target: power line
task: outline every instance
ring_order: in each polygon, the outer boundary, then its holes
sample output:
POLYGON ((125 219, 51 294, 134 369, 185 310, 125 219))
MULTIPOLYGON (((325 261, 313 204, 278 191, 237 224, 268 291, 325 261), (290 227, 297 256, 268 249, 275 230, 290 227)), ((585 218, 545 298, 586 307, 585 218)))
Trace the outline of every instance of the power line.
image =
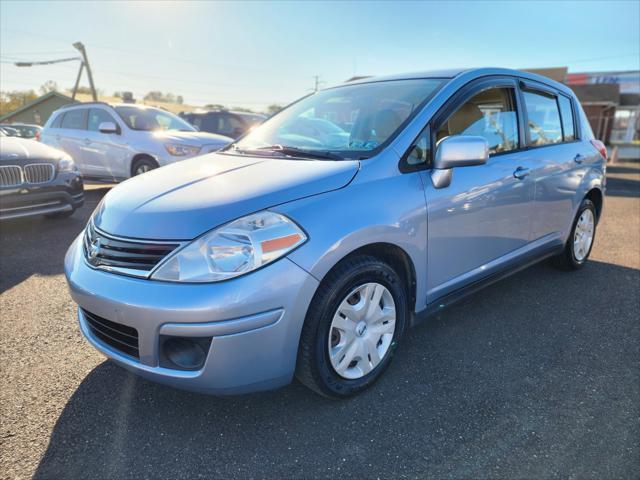
MULTIPOLYGON (((206 62, 199 60, 163 56, 163 61, 167 61, 179 63, 193 64, 195 65, 226 68, 245 69, 264 72, 266 68, 237 63, 231 64, 226 64, 206 62)), ((149 51, 127 47, 123 48, 91 43, 91 48, 115 51, 131 55, 148 55, 149 51)), ((4 29, 2 31, 32 37, 38 37, 53 40, 60 43, 67 43, 69 40, 64 40, 60 37, 12 29, 4 29)), ((275 68, 270 71, 277 72, 282 70, 275 68)))

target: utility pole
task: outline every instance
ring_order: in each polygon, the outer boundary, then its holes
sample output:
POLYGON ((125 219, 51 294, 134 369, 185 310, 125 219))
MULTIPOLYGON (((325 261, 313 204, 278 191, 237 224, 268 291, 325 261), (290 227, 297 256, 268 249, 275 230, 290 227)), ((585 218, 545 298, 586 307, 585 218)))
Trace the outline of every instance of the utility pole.
POLYGON ((95 87, 92 74, 84 45, 80 42, 76 42, 72 45, 81 53, 82 57, 74 57, 59 59, 43 61, 19 62, 15 62, 15 65, 19 67, 28 67, 44 65, 48 65, 72 61, 80 61, 80 66, 72 94, 72 99, 75 99, 83 71, 86 68, 93 99, 93 101, 98 101, 97 93, 95 87))
POLYGON ((93 101, 96 102, 98 101, 96 90, 94 85, 93 78, 85 47, 81 42, 73 42, 73 47, 77 49, 81 53, 83 60, 78 76, 74 90, 74 95, 78 85, 82 70, 83 65, 87 70, 87 74, 89 81, 90 86, 92 93, 93 101))

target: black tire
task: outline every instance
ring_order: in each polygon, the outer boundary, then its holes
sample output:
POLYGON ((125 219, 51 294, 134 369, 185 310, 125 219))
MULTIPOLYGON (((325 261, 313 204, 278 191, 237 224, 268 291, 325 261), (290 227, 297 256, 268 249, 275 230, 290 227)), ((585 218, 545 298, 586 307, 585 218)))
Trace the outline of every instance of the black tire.
POLYGON ((74 214, 76 210, 72 209, 73 210, 60 212, 45 215, 46 218, 51 219, 62 219, 70 217, 74 214))
POLYGON ((143 157, 134 161, 131 171, 131 177, 136 176, 147 172, 148 171, 158 168, 157 162, 151 158, 147 157, 143 157))
POLYGON ((319 394, 334 398, 346 398, 361 392, 375 383, 389 365, 392 359, 394 351, 403 335, 408 323, 409 314, 406 287, 398 274, 386 263, 374 257, 363 255, 347 259, 334 268, 321 283, 309 307, 302 330, 297 359, 296 376, 301 383, 319 394), (386 287, 392 295, 396 308, 396 323, 391 345, 379 364, 365 376, 357 379, 347 379, 338 375, 331 364, 327 347, 332 319, 336 310, 349 293, 359 286, 370 282, 376 282, 386 287))
POLYGON ((588 199, 584 199, 578 210, 572 226, 571 232, 568 238, 563 252, 560 254, 552 258, 552 264, 559 269, 568 271, 580 269, 584 266, 588 259, 592 249, 595 240, 597 225, 597 212, 594 203, 588 199), (593 239, 586 255, 580 261, 576 258, 573 245, 578 221, 585 210, 590 210, 594 219, 593 239))

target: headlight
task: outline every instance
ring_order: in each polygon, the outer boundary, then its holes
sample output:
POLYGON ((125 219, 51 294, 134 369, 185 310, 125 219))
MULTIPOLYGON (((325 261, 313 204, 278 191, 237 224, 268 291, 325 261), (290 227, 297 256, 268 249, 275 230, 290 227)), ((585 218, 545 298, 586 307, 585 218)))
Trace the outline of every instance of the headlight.
POLYGON ((176 156, 190 156, 197 155, 200 151, 202 147, 197 147, 193 146, 177 144, 165 144, 165 148, 171 155, 176 156))
POLYGON ((77 172, 78 170, 76 165, 73 160, 70 156, 64 156, 58 161, 57 168, 59 172, 77 172))
POLYGON ((216 282, 236 277, 255 270, 280 258, 307 240, 307 236, 293 221, 282 215, 268 211, 264 211, 238 219, 211 231, 190 243, 165 261, 152 276, 152 279, 177 282, 216 282))

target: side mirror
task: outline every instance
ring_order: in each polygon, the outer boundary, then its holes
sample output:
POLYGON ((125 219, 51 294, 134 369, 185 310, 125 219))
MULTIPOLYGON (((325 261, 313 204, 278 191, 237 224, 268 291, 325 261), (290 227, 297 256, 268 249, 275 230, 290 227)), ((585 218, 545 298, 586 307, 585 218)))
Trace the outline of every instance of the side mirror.
POLYGON ((486 164, 489 153, 488 144, 485 138, 478 136, 467 136, 457 135, 448 137, 442 140, 437 144, 431 177, 435 188, 444 188, 450 185, 452 178, 452 168, 486 164))
POLYGON ((116 124, 112 122, 104 122, 100 123, 98 128, 100 132, 104 134, 108 134, 119 133, 119 130, 116 124))

